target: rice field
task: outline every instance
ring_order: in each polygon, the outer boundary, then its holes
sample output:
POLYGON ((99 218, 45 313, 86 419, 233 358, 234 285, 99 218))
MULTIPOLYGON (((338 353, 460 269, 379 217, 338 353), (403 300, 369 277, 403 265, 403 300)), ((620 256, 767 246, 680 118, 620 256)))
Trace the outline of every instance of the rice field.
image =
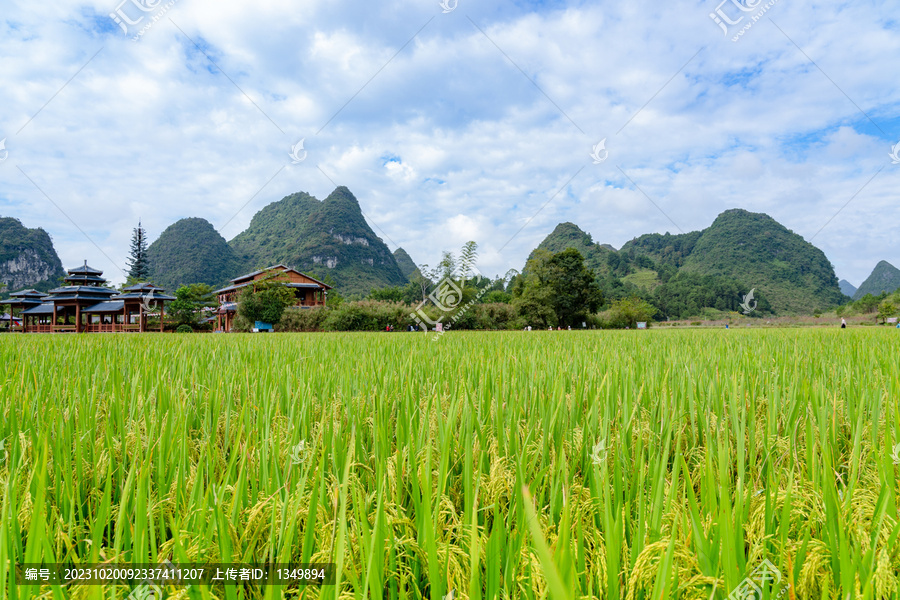
POLYGON ((900 598, 900 484, 900 336, 896 329, 853 329, 448 333, 436 342, 419 333, 366 334, 0 336, 0 596, 7 598, 127 598, 129 587, 17 585, 10 565, 32 563, 334 562, 336 585, 298 588, 238 586, 167 588, 170 598, 584 599, 755 598, 746 583, 766 560, 777 570, 761 587, 763 598, 900 598))

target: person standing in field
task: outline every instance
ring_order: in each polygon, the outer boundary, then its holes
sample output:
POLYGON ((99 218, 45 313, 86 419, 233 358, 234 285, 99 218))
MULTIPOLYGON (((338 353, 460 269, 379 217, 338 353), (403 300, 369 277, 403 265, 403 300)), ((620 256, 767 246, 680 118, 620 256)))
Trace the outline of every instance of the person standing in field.
POLYGON ((844 318, 842 318, 841 323, 841 328, 846 328, 847 326, 846 319, 844 318))

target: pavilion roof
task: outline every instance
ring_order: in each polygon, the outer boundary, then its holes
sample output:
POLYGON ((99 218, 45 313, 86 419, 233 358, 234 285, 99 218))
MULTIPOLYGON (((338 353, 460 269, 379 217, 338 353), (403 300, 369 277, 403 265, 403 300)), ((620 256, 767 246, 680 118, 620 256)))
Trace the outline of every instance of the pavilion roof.
POLYGON ((89 267, 85 261, 84 265, 73 269, 68 270, 69 275, 76 274, 102 275, 103 271, 89 267))
POLYGON ((145 299, 153 301, 173 301, 177 299, 176 297, 160 293, 156 293, 156 290, 152 290, 154 294, 150 295, 149 293, 145 294, 134 292, 119 294, 113 297, 114 300, 143 300, 145 299))
POLYGON ((88 293, 102 295, 115 295, 119 293, 115 290, 110 288, 99 286, 65 286, 50 290, 50 297, 46 298, 47 301, 54 299, 57 294, 66 293, 88 293))
POLYGON ((34 315, 53 314, 53 309, 54 307, 52 303, 47 302, 38 305, 32 308, 22 311, 21 315, 34 315))
POLYGON ((4 305, 8 305, 12 307, 17 307, 34 306, 38 305, 42 303, 42 298, 8 298, 6 299, 0 300, 0 304, 4 305))
POLYGON ((9 298, 0 300, 0 304, 4 304, 17 307, 38 305, 45 300, 49 295, 32 289, 28 289, 17 292, 11 293, 9 298))
POLYGON ((64 286, 66 287, 57 288, 50 291, 51 296, 45 299, 46 302, 56 302, 64 300, 82 300, 100 302, 118 294, 117 291, 109 288, 97 286, 64 286))
POLYGON ((82 313, 112 313, 124 311, 124 301, 106 301, 94 305, 82 310, 82 313))
POLYGON ((90 284, 91 283, 101 286, 106 283, 106 280, 101 277, 86 275, 71 276, 65 278, 64 281, 74 283, 90 284))
POLYGON ((40 298, 48 296, 48 294, 38 291, 34 289, 27 289, 16 292, 10 294, 11 297, 17 297, 24 298, 29 297, 40 298))
POLYGON ((157 291, 161 292, 165 291, 165 289, 148 282, 142 282, 123 288, 123 292, 142 291, 157 291))

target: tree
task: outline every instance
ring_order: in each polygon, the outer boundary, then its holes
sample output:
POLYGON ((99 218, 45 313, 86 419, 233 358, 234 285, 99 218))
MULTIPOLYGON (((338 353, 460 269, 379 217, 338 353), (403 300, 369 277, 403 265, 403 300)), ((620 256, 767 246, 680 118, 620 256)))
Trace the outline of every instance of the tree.
POLYGON ((523 287, 520 295, 514 298, 513 303, 520 317, 519 322, 521 326, 533 326, 539 328, 543 328, 547 326, 555 326, 559 323, 557 317, 551 306, 551 292, 549 287, 531 285, 523 287))
POLYGON ((238 314, 252 323, 258 321, 271 324, 277 323, 287 307, 295 304, 296 298, 294 290, 283 283, 263 280, 245 288, 241 293, 238 302, 238 314))
POLYGON ((860 313, 865 314, 874 313, 878 309, 880 298, 868 293, 854 303, 856 310, 860 313))
POLYGON ((368 299, 380 301, 393 302, 403 302, 405 297, 405 287, 395 286, 391 287, 381 288, 372 290, 369 294, 368 299))
POLYGON ((882 324, 885 324, 887 318, 894 316, 897 312, 897 308, 895 304, 888 300, 884 300, 879 304, 878 309, 877 318, 881 319, 882 324))
POLYGON ((585 320, 588 314, 595 312, 602 302, 602 295, 596 284, 593 272, 585 266, 583 257, 578 250, 571 248, 555 254, 543 249, 536 249, 527 264, 524 274, 516 278, 513 288, 514 302, 527 325, 576 325, 585 320))
POLYGON ((595 277, 592 271, 584 265, 584 258, 578 250, 571 248, 550 256, 549 265, 548 282, 552 290, 552 305, 561 326, 575 325, 585 319, 587 314, 595 312, 602 302, 602 296, 595 283, 595 277))
POLYGON ((512 295, 502 290, 493 290, 488 292, 481 297, 481 304, 498 303, 509 303, 512 299, 512 295))
POLYGON ((636 327, 637 322, 647 322, 651 320, 658 310, 651 304, 637 297, 633 297, 613 302, 612 307, 603 314, 606 318, 607 326, 614 328, 636 327))
POLYGON ((133 235, 129 255, 127 262, 129 269, 128 277, 137 282, 144 282, 149 278, 150 270, 147 255, 148 246, 146 233, 139 220, 139 227, 133 230, 133 235))
POLYGON ((461 279, 461 287, 465 287, 466 282, 472 277, 472 269, 475 268, 475 263, 477 259, 477 243, 474 241, 469 241, 461 248, 459 263, 459 271, 461 279))
POLYGON ((179 325, 186 324, 194 327, 198 324, 203 308, 214 306, 215 302, 213 298, 213 288, 205 284, 190 284, 179 288, 175 293, 176 300, 171 302, 168 308, 167 313, 171 321, 179 325))

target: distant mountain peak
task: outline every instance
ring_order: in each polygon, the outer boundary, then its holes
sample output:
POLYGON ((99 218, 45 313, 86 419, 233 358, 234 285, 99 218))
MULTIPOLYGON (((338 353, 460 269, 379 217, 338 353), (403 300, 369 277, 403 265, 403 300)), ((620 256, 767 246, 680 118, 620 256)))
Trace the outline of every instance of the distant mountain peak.
POLYGON ((395 259, 403 275, 409 280, 415 273, 418 269, 415 263, 406 251, 402 247, 398 247, 393 254, 395 259))
POLYGON ((881 260, 877 264, 870 275, 859 287, 853 295, 853 299, 856 300, 868 294, 878 295, 884 292, 891 293, 900 287, 900 271, 886 260, 881 260))
POLYGON ((236 256, 225 240, 210 222, 201 217, 188 217, 175 222, 163 231, 160 235, 148 248, 148 260, 150 264, 150 281, 173 292, 182 285, 200 283, 217 286, 240 274, 241 265, 236 256))
POLYGON ((338 186, 322 202, 304 192, 293 194, 262 208, 253 218, 248 228, 228 243, 245 264, 254 266, 282 261, 302 271, 308 271, 322 278, 327 274, 331 275, 340 293, 365 295, 374 288, 404 284, 407 280, 385 242, 376 235, 366 221, 358 200, 346 186, 338 186))
POLYGON ((856 292, 858 288, 846 280, 842 278, 839 282, 839 286, 841 290, 844 295, 852 298, 856 292))

